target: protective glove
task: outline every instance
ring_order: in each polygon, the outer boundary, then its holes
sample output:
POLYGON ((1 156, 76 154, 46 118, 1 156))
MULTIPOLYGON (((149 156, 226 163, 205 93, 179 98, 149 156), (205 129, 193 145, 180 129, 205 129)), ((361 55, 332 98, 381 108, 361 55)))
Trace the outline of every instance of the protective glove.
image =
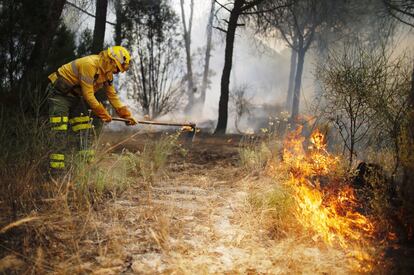
POLYGON ((116 109, 117 114, 122 118, 127 118, 132 117, 132 115, 128 108, 126 106, 122 106, 122 107, 116 109))
POLYGON ((128 119, 130 121, 126 123, 126 124, 130 126, 138 124, 135 118, 133 118, 131 113, 127 107, 126 106, 122 106, 122 107, 116 109, 117 114, 122 118, 128 119))
POLYGON ((132 117, 127 118, 125 118, 129 120, 129 122, 127 122, 127 125, 132 126, 137 124, 137 120, 131 116, 132 117))
POLYGON ((112 121, 112 117, 109 114, 105 108, 101 103, 97 108, 93 109, 94 113, 103 121, 106 122, 110 122, 112 121))

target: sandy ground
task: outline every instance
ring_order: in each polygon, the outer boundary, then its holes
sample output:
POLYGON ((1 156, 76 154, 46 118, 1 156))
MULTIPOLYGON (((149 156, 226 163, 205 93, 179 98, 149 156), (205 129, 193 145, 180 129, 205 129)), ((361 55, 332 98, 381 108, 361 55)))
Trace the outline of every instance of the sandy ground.
MULTIPOLYGON (((328 246, 314 236, 304 236, 303 232, 285 232, 284 237, 274 238, 274 228, 269 230, 269 225, 274 227, 273 220, 267 220, 263 210, 254 209, 249 203, 251 192, 260 192, 279 183, 263 174, 249 172, 241 167, 239 157, 240 136, 234 135, 215 137, 205 134, 198 134, 185 156, 176 151, 169 159, 166 167, 149 182, 138 175, 131 175, 131 185, 119 195, 109 195, 106 199, 80 211, 71 208, 65 203, 65 197, 59 197, 43 202, 52 205, 42 217, 33 216, 19 220, 7 234, 0 235, 0 273, 9 274, 303 274, 361 274, 356 272, 361 266, 354 255, 341 249, 328 246)), ((141 150, 147 141, 159 139, 159 134, 139 134, 126 140, 134 133, 106 132, 101 141, 107 153, 114 154, 116 160, 122 151, 127 150, 134 153, 141 150)), ((397 263, 393 266, 387 263, 388 269, 381 269, 382 264, 378 262, 374 274, 412 274, 412 257, 414 249, 410 247, 401 249, 397 246, 384 251, 384 262, 397 263)))
MULTIPOLYGON (((342 250, 326 246, 316 239, 289 234, 283 239, 273 239, 270 232, 262 224, 263 217, 249 205, 248 200, 251 191, 267 184, 276 184, 262 175, 249 173, 240 166, 238 153, 241 136, 231 135, 219 138, 200 134, 195 139, 187 155, 173 154, 168 161, 167 167, 150 182, 144 180, 138 176, 134 177, 131 186, 119 196, 112 197, 103 203, 96 204, 81 220, 81 225, 74 226, 66 221, 62 225, 57 217, 56 224, 57 230, 47 231, 46 240, 50 240, 50 245, 64 245, 58 252, 45 258, 42 251, 39 247, 26 263, 32 266, 26 269, 37 274, 237 274, 356 274, 351 257, 342 250)), ((125 149, 134 152, 142 149, 146 141, 158 138, 158 134, 140 134, 116 146, 122 140, 131 135, 123 133, 105 133, 101 141, 104 146, 111 148, 111 153, 118 154, 125 149)), ((19 254, 13 253, 0 260, 0 270, 14 270, 24 265, 19 254), (12 267, 5 267, 1 264, 8 264, 12 267)), ((72 217, 75 223, 78 217, 72 217)))
MULTIPOLYGON (((348 272, 346 260, 340 251, 318 246, 314 244, 306 245, 293 239, 271 240, 266 231, 256 226, 252 219, 259 218, 249 216, 247 199, 249 187, 260 179, 254 179, 245 173, 238 165, 238 146, 240 137, 234 136, 223 139, 197 137, 187 157, 174 157, 170 160, 166 173, 151 184, 143 184, 138 182, 125 195, 106 206, 96 221, 99 231, 104 231, 106 236, 101 242, 102 250, 92 263, 83 263, 84 270, 99 274, 281 274, 292 273, 319 274, 343 274, 348 272)), ((138 149, 141 138, 126 142, 122 147, 132 151, 138 149)), ((111 136, 115 141, 118 137, 111 136)))

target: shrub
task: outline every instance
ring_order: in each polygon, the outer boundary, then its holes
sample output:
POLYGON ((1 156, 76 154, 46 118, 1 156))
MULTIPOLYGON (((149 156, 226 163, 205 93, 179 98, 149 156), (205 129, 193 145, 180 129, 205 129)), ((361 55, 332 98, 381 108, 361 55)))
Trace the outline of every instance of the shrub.
POLYGON ((22 112, 12 113, 2 109, 2 113, 0 121, 0 177, 1 181, 0 188, 0 201, 5 202, 5 208, 10 210, 11 218, 15 217, 21 212, 26 212, 33 208, 34 201, 39 196, 45 193, 44 186, 45 179, 44 168, 47 161, 48 150, 48 132, 46 123, 39 117, 33 117, 27 116, 22 112))
POLYGON ((270 233, 273 238, 279 238, 286 237, 295 231, 299 228, 299 224, 295 215, 296 207, 293 191, 288 185, 272 184, 271 187, 266 190, 256 190, 255 192, 251 193, 248 199, 249 204, 256 210, 262 219, 263 225, 270 233))
POLYGON ((137 156, 127 151, 123 151, 120 155, 113 154, 111 155, 103 156, 95 162, 89 163, 83 160, 77 161, 75 167, 74 167, 73 180, 76 192, 81 196, 90 201, 101 201, 107 194, 114 198, 128 188, 132 182, 131 174, 136 171, 135 163, 137 156))
POLYGON ((166 133, 159 139, 153 142, 148 142, 144 147, 143 151, 137 153, 134 160, 138 173, 143 177, 145 181, 152 183, 157 175, 162 172, 165 167, 168 158, 176 149, 181 152, 185 153, 185 149, 181 148, 177 141, 180 135, 179 130, 177 133, 171 134, 166 133))
POLYGON ((322 112, 321 116, 335 127, 343 143, 344 151, 348 151, 349 167, 353 164, 359 150, 366 145, 375 146, 379 148, 392 148, 394 152, 395 162, 398 167, 401 152, 400 145, 400 135, 407 116, 408 97, 410 86, 410 74, 411 64, 407 64, 405 55, 394 58, 391 51, 383 49, 370 49, 358 44, 349 43, 344 45, 344 50, 330 52, 327 62, 317 68, 316 76, 322 83, 322 97, 317 99, 318 112, 322 112))

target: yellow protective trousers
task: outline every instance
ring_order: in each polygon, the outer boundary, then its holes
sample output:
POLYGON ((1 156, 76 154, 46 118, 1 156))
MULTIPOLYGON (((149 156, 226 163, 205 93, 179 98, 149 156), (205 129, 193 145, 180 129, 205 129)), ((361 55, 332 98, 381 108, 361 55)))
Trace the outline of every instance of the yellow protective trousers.
POLYGON ((71 164, 82 161, 89 161, 94 158, 95 152, 92 147, 93 143, 96 138, 96 132, 92 121, 96 121, 99 129, 101 124, 99 119, 91 117, 91 112, 87 107, 88 105, 83 101, 82 97, 76 96, 70 93, 64 94, 54 88, 50 83, 47 88, 49 111, 49 120, 51 139, 51 151, 49 157, 49 163, 50 171, 66 171, 71 164))

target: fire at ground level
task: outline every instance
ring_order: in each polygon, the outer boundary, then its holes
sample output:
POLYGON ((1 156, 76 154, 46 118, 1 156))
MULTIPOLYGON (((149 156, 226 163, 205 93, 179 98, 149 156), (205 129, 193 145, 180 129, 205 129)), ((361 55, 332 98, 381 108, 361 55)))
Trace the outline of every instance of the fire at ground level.
MULTIPOLYGON (((263 171, 247 172, 240 164, 240 150, 246 138, 238 135, 220 137, 198 134, 185 155, 176 150, 170 157, 165 171, 150 180, 137 176, 125 192, 96 206, 89 214, 83 232, 57 231, 47 238, 49 243, 33 248, 30 243, 24 243, 26 252, 17 251, 17 243, 23 244, 18 228, 10 230, 0 236, 2 243, 0 266, 5 271, 18 273, 24 270, 36 270, 64 272, 93 272, 97 274, 155 274, 176 272, 185 274, 204 273, 234 273, 244 274, 267 273, 272 274, 301 273, 331 274, 360 273, 409 274, 414 268, 412 261, 414 250, 412 246, 375 235, 375 221, 354 206, 360 202, 344 190, 334 192, 322 192, 323 179, 326 179, 326 164, 335 165, 335 158, 325 151, 315 135, 313 154, 306 154, 298 147, 300 142, 293 135, 290 140, 294 145, 285 145, 285 152, 279 151, 281 162, 270 162, 263 171), (275 186, 281 186, 287 182, 294 185, 291 194, 299 206, 291 216, 301 215, 302 224, 292 223, 291 227, 283 227, 284 232, 273 226, 281 223, 273 220, 276 216, 267 213, 279 210, 256 206, 251 196, 267 192, 275 186), (60 247, 72 238, 77 243, 78 251, 60 247), (285 165, 284 169, 290 169, 292 177, 279 178, 275 173, 283 173, 279 165, 285 165), (21 255, 33 251, 32 260, 21 255), (309 185, 309 178, 320 180, 309 185)), ((159 138, 158 134, 141 134, 118 146, 112 146, 125 138, 125 134, 107 132, 103 137, 102 144, 112 149, 111 153, 119 155, 126 149, 130 152, 142 152, 147 141, 159 138)), ((101 164, 109 168, 115 164, 109 161, 101 164)), ((35 221, 29 228, 42 228, 35 221)))

